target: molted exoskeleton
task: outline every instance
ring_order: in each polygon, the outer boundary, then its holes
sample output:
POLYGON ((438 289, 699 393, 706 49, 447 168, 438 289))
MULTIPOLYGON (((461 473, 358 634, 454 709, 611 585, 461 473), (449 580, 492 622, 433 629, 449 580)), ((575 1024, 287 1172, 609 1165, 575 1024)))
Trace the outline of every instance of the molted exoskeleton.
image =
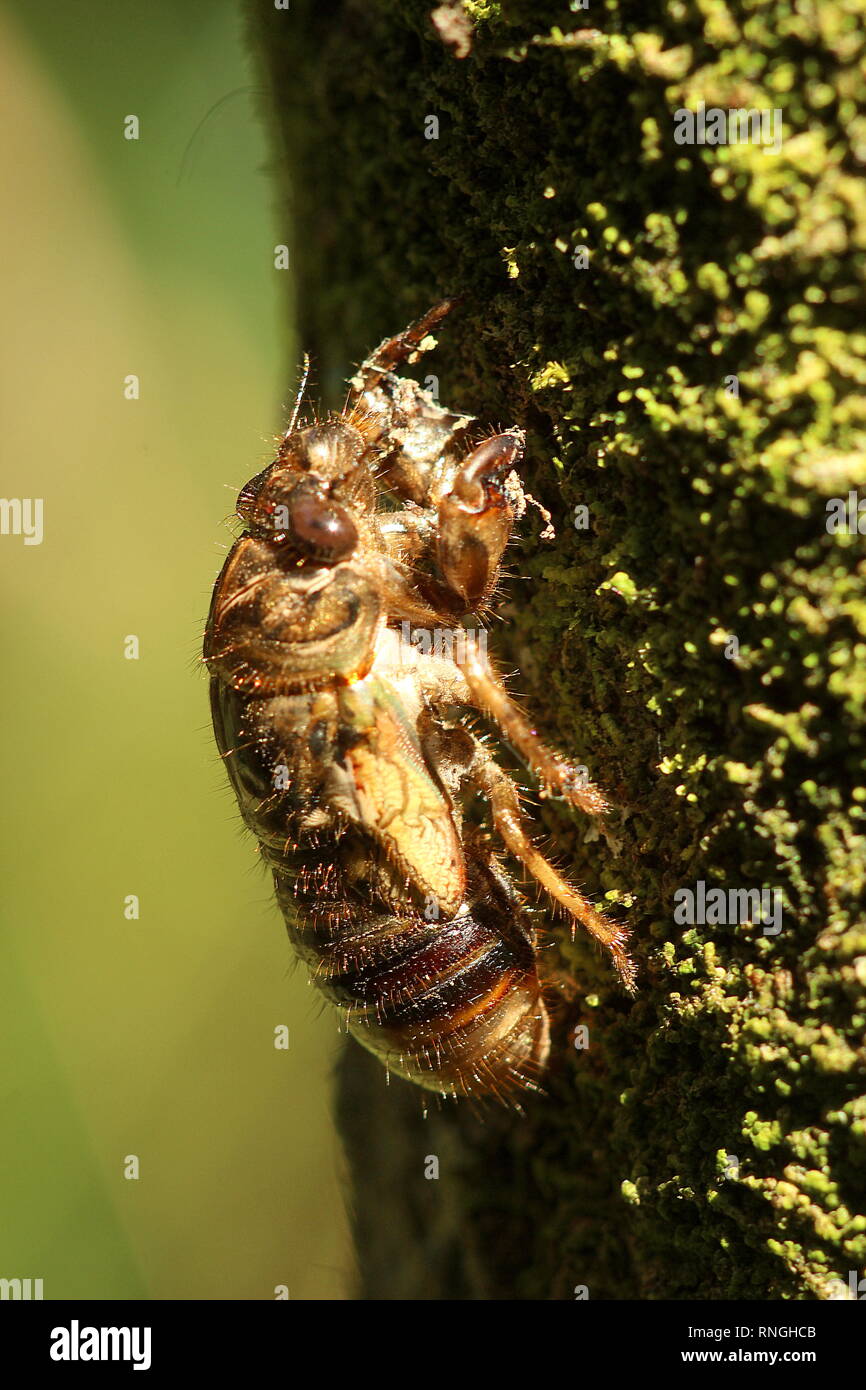
POLYGON ((507 1096, 517 1088, 535 1087, 548 1057, 550 1033, 530 917, 486 833, 464 819, 469 799, 479 792, 487 799, 493 828, 504 847, 566 911, 608 949, 628 989, 634 986, 625 928, 605 918, 542 857, 527 835, 515 786, 461 717, 472 708, 496 722, 548 791, 595 815, 606 808, 600 792, 540 741, 472 640, 454 622, 488 607, 511 530, 524 437, 518 428, 469 445, 470 417, 449 412, 393 368, 431 346, 428 335, 451 306, 447 301, 376 351, 359 369, 345 413, 326 422, 286 432, 273 463, 242 489, 237 508, 247 528, 232 548, 216 584, 205 639, 215 733, 244 817, 271 868, 291 939, 323 994, 345 1013, 350 1032, 396 1073, 442 1094, 507 1096), (457 639, 427 651, 410 639, 411 624, 457 639))

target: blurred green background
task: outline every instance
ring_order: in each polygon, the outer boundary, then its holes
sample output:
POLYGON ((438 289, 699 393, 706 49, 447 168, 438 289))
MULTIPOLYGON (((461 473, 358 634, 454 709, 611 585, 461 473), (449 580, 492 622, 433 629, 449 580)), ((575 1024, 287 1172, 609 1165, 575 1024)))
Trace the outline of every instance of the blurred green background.
POLYGON ((349 1297, 352 1267, 343 1208, 340 1155, 331 1120, 330 1073, 341 1042, 334 1016, 321 1013, 302 972, 295 970, 269 883, 241 826, 209 729, 206 680, 196 661, 212 583, 232 536, 224 524, 239 486, 268 460, 271 437, 292 397, 296 348, 284 340, 288 274, 274 269, 274 244, 288 239, 273 219, 261 104, 238 5, 217 0, 92 0, 69 7, 23 0, 2 8, 3 304, 3 496, 44 498, 44 543, 0 535, 4 642, 1 1016, 4 1026, 0 1160, 0 1277, 43 1278, 45 1298, 268 1299, 284 1284, 293 1298, 349 1297), (124 116, 140 117, 140 140, 123 139, 124 116), (140 400, 124 400, 124 377, 140 376, 140 400), (290 1050, 274 1049, 274 1027, 290 1027, 290 1050), (127 894, 140 897, 140 920, 123 916, 127 894), (140 1180, 123 1178, 128 1154, 140 1158, 140 1180), (140 639, 140 660, 123 657, 128 633, 140 639))

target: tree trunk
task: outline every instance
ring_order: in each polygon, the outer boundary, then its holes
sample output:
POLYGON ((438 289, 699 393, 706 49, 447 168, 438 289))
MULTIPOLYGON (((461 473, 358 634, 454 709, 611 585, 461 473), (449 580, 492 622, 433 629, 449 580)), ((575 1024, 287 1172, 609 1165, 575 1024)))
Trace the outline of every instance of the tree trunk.
POLYGON ((866 997, 864 701, 866 697, 866 538, 857 531, 856 502, 866 497, 864 303, 866 117, 859 74, 866 32, 850 4, 704 0, 696 7, 594 1, 587 10, 535 0, 433 6, 432 0, 359 0, 280 11, 261 0, 252 7, 254 42, 267 75, 285 236, 291 247, 300 338, 319 366, 318 392, 334 403, 354 361, 448 292, 466 295, 422 370, 437 374, 442 403, 528 432, 526 484, 554 517, 554 542, 527 516, 512 554, 504 625, 494 624, 492 648, 549 740, 584 764, 616 804, 601 829, 547 800, 536 813, 560 866, 633 929, 642 978, 635 1002, 622 994, 607 960, 552 919, 544 970, 572 977, 576 997, 562 1007, 546 1097, 528 1100, 524 1115, 448 1104, 423 1117, 420 1094, 397 1080, 386 1089, 379 1064, 351 1045, 339 1074, 339 1118, 349 1157, 362 1298, 846 1298, 866 1265, 866 1099, 862 1094, 866 997), (750 139, 718 144, 714 109, 766 111, 750 139), (767 890, 765 922, 750 899, 705 897, 713 890, 767 890), (707 106, 702 144, 700 125, 675 112, 707 106))

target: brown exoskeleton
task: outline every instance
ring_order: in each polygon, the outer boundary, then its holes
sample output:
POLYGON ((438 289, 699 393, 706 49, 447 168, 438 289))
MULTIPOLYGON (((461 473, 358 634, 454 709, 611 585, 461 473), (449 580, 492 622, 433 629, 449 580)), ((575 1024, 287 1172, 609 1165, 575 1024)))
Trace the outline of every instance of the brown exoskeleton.
POLYGON ((601 793, 540 740, 473 642, 456 642, 451 653, 425 653, 407 637, 409 623, 438 631, 489 606, 512 525, 524 435, 515 428, 468 447, 464 440, 472 418, 442 409, 415 381, 394 375, 394 368, 432 345, 428 335, 452 306, 447 300, 395 338, 385 341, 357 372, 345 412, 282 436, 275 461, 242 489, 236 507, 247 528, 232 548, 215 587, 205 640, 215 732, 245 819, 272 870, 291 939, 324 996, 345 1011, 349 1031, 392 1071, 441 1094, 505 1096, 516 1087, 534 1087, 548 1057, 550 1031, 529 917, 487 835, 463 818, 468 798, 482 792, 501 844, 566 912, 608 950, 627 988, 634 988, 625 928, 609 920, 562 878, 532 844, 521 814, 516 786, 460 717, 473 709, 493 720, 550 793, 593 815, 606 809, 601 793))

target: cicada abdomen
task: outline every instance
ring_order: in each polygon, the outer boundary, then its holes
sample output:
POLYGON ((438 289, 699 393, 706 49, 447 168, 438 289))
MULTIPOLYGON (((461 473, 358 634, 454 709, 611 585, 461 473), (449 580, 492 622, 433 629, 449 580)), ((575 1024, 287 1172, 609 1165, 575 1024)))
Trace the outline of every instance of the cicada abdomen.
MULTIPOLYGON (((452 805, 425 767, 420 743, 401 730, 410 752, 383 756, 381 720, 363 735, 357 718, 349 721, 332 691, 254 698, 214 677, 212 692, 215 731, 246 823, 255 834, 271 870, 291 941, 325 998, 341 1012, 350 1033, 392 1072, 431 1090, 456 1095, 503 1095, 536 1084, 549 1054, 549 1023, 537 970, 533 939, 522 903, 510 882, 480 844, 467 854, 452 805), (403 856, 400 846, 412 839, 414 854, 403 856)), ((377 676, 341 691, 344 701, 382 684, 377 676)))

